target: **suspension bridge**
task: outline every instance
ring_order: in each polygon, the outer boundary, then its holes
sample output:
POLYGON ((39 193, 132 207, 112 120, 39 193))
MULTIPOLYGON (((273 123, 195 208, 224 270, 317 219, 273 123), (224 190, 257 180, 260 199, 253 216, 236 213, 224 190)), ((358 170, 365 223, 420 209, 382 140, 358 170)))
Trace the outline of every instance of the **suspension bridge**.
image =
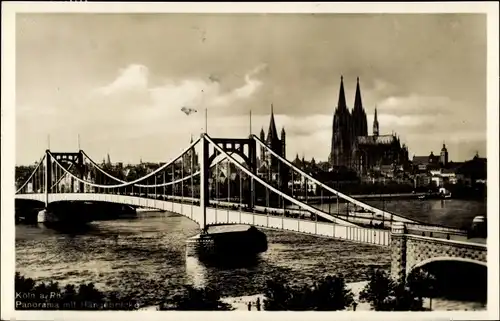
POLYGON ((251 135, 247 138, 212 138, 204 132, 200 137, 168 162, 138 178, 128 182, 109 173, 82 150, 75 152, 55 152, 47 150, 29 177, 16 191, 16 199, 35 200, 43 202, 46 209, 50 203, 65 201, 100 201, 165 210, 183 215, 199 224, 202 232, 212 225, 235 224, 247 224, 268 228, 286 230, 384 246, 390 245, 391 239, 390 227, 396 222, 404 223, 408 230, 440 238, 461 237, 466 233, 462 230, 426 224, 407 217, 376 208, 330 187, 311 176, 281 156, 255 135, 251 135), (266 155, 262 172, 257 172, 258 146, 266 155), (315 196, 308 195, 310 184, 315 186, 315 196), (315 202, 307 202, 310 196, 315 202))

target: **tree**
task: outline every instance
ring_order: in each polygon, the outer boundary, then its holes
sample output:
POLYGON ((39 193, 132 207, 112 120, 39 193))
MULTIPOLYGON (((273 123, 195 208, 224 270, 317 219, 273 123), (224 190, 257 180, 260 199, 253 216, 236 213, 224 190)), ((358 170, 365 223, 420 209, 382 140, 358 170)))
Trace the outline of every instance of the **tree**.
POLYGON ((82 308, 84 310, 93 310, 101 308, 104 301, 105 295, 101 292, 95 288, 93 283, 89 283, 87 284, 82 284, 79 286, 78 293, 76 296, 76 301, 81 302, 92 302, 92 305, 83 305, 82 308))
POLYGON ((16 189, 21 187, 27 180, 34 170, 36 166, 36 163, 35 166, 16 166, 15 169, 15 181, 16 189))
POLYGON ((184 288, 181 294, 175 295, 167 300, 164 304, 160 305, 160 310, 230 310, 234 309, 230 305, 221 301, 219 291, 209 288, 197 288, 187 284, 184 288))
POLYGON ((387 302, 392 290, 395 286, 394 281, 387 276, 384 271, 378 270, 374 270, 371 275, 368 283, 363 290, 359 293, 359 299, 363 302, 369 302, 372 308, 377 311, 384 311, 388 310, 387 302))
POLYGON ((28 293, 32 291, 35 286, 35 282, 34 280, 30 278, 26 278, 23 276, 21 276, 19 272, 15 272, 15 292, 24 293, 28 293))
POLYGON ((384 271, 376 270, 371 273, 369 282, 360 293, 359 297, 362 302, 369 302, 372 308, 377 311, 417 311, 422 310, 422 299, 419 295, 420 280, 415 279, 412 283, 407 283, 403 280, 397 281, 392 280, 384 271))
POLYGON ((431 300, 429 309, 432 309, 432 298, 434 294, 434 291, 436 283, 436 277, 432 274, 425 270, 418 268, 411 272, 407 280, 407 283, 409 287, 414 294, 414 295, 418 297, 421 302, 425 296, 431 300))
POLYGON ((284 280, 268 280, 265 288, 264 310, 270 310, 274 311, 283 310, 301 311, 310 310, 329 311, 342 310, 349 306, 354 302, 353 297, 353 293, 347 288, 343 277, 339 276, 327 276, 318 283, 315 283, 314 286, 305 285, 301 286, 288 286, 284 280))
POLYGON ((20 297, 15 300, 23 304, 18 306, 16 301, 16 309, 24 309, 39 310, 40 304, 51 304, 46 306, 52 309, 77 309, 92 310, 103 309, 103 305, 105 294, 96 289, 92 283, 80 285, 77 293, 75 285, 69 284, 62 289, 57 282, 52 282, 46 283, 42 282, 38 283, 30 278, 26 278, 18 273, 15 274, 15 289, 16 293, 21 293, 20 297), (85 305, 84 302, 92 302, 92 305, 85 305), (30 294, 25 296, 23 294, 30 294))
POLYGON ((277 280, 271 279, 266 282, 266 287, 264 292, 265 298, 263 301, 263 306, 264 310, 275 311, 283 310, 287 310, 288 304, 291 299, 292 295, 290 287, 285 284, 282 280, 277 280))
POLYGON ((349 306, 354 302, 352 290, 347 289, 344 278, 335 276, 327 276, 323 282, 319 284, 315 292, 315 298, 316 310, 326 311, 329 310, 342 310, 349 306))

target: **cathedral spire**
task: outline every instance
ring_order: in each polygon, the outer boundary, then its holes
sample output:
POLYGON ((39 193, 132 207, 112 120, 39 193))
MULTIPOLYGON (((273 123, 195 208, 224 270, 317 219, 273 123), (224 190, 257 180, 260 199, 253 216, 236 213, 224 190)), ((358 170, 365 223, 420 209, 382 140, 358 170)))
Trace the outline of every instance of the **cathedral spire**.
POLYGON ((278 138, 277 131, 274 118, 273 105, 272 103, 271 105, 271 116, 268 133, 268 139, 274 139, 278 138))
POLYGON ((354 110, 362 109, 363 108, 362 103, 360 87, 359 82, 359 77, 357 77, 357 82, 355 98, 354 106, 354 110))
POLYGON ((358 136, 367 136, 368 132, 366 114, 363 107, 362 103, 361 92, 360 88, 359 77, 357 77, 357 81, 355 97, 354 106, 352 113, 352 132, 354 140, 358 136))
POLYGON ((379 134, 379 126, 377 114, 377 108, 375 107, 374 121, 373 124, 373 134, 374 136, 378 136, 379 134))
POLYGON ((340 86, 338 103, 337 107, 339 110, 342 109, 347 109, 346 101, 345 96, 343 81, 343 76, 341 76, 341 82, 340 86))

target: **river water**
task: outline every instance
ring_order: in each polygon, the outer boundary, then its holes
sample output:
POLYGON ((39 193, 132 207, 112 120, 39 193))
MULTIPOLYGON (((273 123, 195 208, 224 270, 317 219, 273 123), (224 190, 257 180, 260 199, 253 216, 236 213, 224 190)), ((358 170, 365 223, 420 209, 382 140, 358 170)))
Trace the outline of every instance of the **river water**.
MULTIPOLYGON (((384 201, 375 199, 362 201, 377 208, 378 208, 429 224, 440 225, 457 228, 467 228, 471 226, 472 221, 475 216, 486 216, 487 212, 486 201, 449 199, 437 200, 401 199, 388 199, 384 201)), ((331 211, 332 214, 338 212, 342 214, 347 212, 346 204, 340 203, 338 211, 336 203, 331 204, 318 204, 313 206, 321 209, 326 212, 331 211)), ((350 210, 352 210, 352 205, 350 205, 350 210)))
MULTIPOLYGON (((167 296, 174 293, 185 284, 207 285, 219 288, 223 297, 235 297, 262 293, 266 280, 285 276, 290 281, 298 283, 310 283, 327 274, 342 274, 349 283, 366 280, 368 272, 373 268, 390 269, 390 252, 388 248, 359 244, 284 231, 262 230, 267 234, 269 249, 254 262, 244 262, 236 266, 220 265, 207 265, 192 257, 187 258, 185 254, 185 240, 199 232, 198 224, 174 213, 139 213, 137 218, 93 222, 80 231, 63 232, 41 226, 16 225, 16 272, 39 281, 56 281, 62 284, 92 282, 102 291, 119 291, 124 294, 131 294, 147 305, 156 304, 167 296)), ((457 208, 464 208, 463 204, 457 207, 451 206, 450 219, 461 215, 457 208)), ((479 202, 473 215, 485 215, 479 202)), ((441 213, 442 207, 430 205, 431 212, 441 213)))

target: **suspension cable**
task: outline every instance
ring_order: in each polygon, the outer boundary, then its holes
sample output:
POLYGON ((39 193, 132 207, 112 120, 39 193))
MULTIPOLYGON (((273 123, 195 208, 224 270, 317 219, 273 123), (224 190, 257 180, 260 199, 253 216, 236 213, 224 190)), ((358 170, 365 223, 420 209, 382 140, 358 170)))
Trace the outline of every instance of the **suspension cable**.
POLYGON ((17 190, 15 194, 16 194, 24 188, 35 174, 41 165, 44 160, 45 160, 46 154, 41 158, 41 159, 37 166, 36 167, 33 171, 32 173, 21 187, 17 190))
MULTIPOLYGON (((134 183, 140 181, 144 180, 149 177, 166 168, 172 164, 184 155, 188 151, 192 148, 199 142, 200 138, 199 138, 194 142, 186 149, 182 151, 179 155, 174 158, 169 162, 163 165, 156 170, 140 179, 134 181, 134 183)), ((100 171, 107 176, 119 182, 123 183, 127 183, 127 182, 119 179, 109 174, 100 168, 82 149, 81 152, 99 171, 100 171)), ((114 187, 123 187, 119 185, 118 185, 114 187)), ((135 185, 139 186, 138 184, 135 185)))
POLYGON ((310 175, 298 168, 289 161, 279 155, 263 142, 256 136, 252 135, 253 139, 259 144, 281 161, 294 170, 300 174, 308 178, 322 187, 350 202, 354 203, 358 203, 358 205, 376 211, 381 211, 374 207, 359 201, 332 188, 322 183, 310 175))
POLYGON ((413 219, 409 219, 403 216, 381 210, 367 204, 355 199, 332 188, 314 178, 310 175, 303 171, 298 168, 286 159, 282 157, 270 148, 255 135, 252 135, 253 139, 259 144, 265 148, 265 149, 276 157, 288 166, 302 175, 307 177, 322 187, 331 192, 339 197, 339 196, 345 200, 371 211, 377 212, 385 217, 385 214, 392 214, 396 217, 402 218, 406 220, 410 220, 413 222, 422 223, 413 219))
MULTIPOLYGON (((163 187, 178 183, 184 180, 190 179, 192 177, 196 176, 200 174, 200 171, 197 171, 191 175, 175 181, 163 183, 161 184, 150 185, 134 184, 136 186, 140 188, 143 187, 163 187)), ((92 160, 84 153, 84 154, 93 164, 100 172, 113 179, 121 183, 129 183, 129 182, 119 179, 111 175, 105 171, 101 168, 92 160)), ((223 161, 225 157, 218 161, 219 163, 223 161)), ((213 164, 209 167, 213 167, 217 164, 213 164)))
MULTIPOLYGON (((78 181, 88 185, 105 189, 118 188, 132 185, 136 185, 140 187, 155 187, 151 185, 139 185, 135 183, 146 180, 152 176, 156 174, 167 167, 170 163, 164 165, 158 169, 150 173, 143 177, 130 182, 126 182, 122 184, 114 185, 106 185, 94 184, 90 182, 85 181, 77 177, 71 173, 66 170, 58 161, 54 159, 54 162, 72 177, 78 181)), ((170 182, 166 185, 172 184, 177 182, 170 182)))
MULTIPOLYGON (((59 184, 66 175, 66 173, 60 177, 56 182, 57 183, 54 183, 50 189, 52 190, 57 184, 59 184)), ((68 171, 72 168, 73 164, 73 163, 68 167, 68 171)))
POLYGON ((331 217, 327 214, 319 210, 314 208, 309 205, 299 201, 285 194, 272 186, 268 184, 263 180, 260 177, 256 176, 244 166, 238 162, 231 156, 224 152, 223 149, 216 144, 214 142, 209 136, 205 134, 204 136, 211 145, 221 153, 231 160, 231 162, 241 169, 248 175, 261 184, 268 187, 272 191, 279 195, 281 195, 289 201, 293 203, 298 206, 306 208, 309 212, 318 212, 321 217, 322 215, 325 219, 332 220, 337 220, 347 225, 352 226, 357 226, 351 223, 335 217, 331 217))

